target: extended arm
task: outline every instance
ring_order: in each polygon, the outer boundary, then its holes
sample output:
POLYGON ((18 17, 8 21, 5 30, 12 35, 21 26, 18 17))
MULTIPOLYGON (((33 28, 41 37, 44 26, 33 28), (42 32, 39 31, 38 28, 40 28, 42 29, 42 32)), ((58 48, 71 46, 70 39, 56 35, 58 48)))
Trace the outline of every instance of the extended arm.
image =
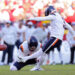
POLYGON ((50 16, 41 17, 37 17, 31 18, 28 20, 32 20, 41 21, 50 20, 51 21, 55 19, 55 16, 53 15, 48 15, 50 16))

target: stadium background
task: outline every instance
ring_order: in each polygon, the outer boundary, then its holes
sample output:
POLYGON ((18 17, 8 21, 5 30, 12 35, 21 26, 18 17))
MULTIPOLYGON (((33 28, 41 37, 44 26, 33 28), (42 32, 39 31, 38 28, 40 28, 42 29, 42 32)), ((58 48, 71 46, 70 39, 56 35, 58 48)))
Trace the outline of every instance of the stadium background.
MULTIPOLYGON (((3 27, 5 22, 7 21, 11 21, 12 23, 16 22, 20 20, 23 20, 24 25, 25 24, 29 21, 24 20, 27 19, 31 18, 29 17, 44 16, 44 12, 46 7, 49 5, 53 5, 56 9, 66 21, 67 22, 70 24, 73 24, 71 23, 75 22, 75 0, 0 0, 0 31, 3 27)), ((61 49, 63 55, 63 59, 64 63, 69 63, 70 59, 70 47, 66 40, 66 35, 68 32, 69 31, 65 30, 63 40, 65 40, 65 42, 63 42, 63 45, 61 49), (66 49, 64 49, 65 47, 63 46, 66 46, 66 49)), ((54 51, 55 57, 55 61, 56 63, 60 63, 59 56, 58 57, 58 52, 55 48, 55 53, 54 51)), ((48 21, 42 21, 37 24, 39 25, 37 26, 42 27, 44 23, 46 24, 51 22, 48 21)), ((14 60, 16 60, 16 59, 15 57, 17 52, 17 48, 15 46, 14 51, 14 60)), ((34 26, 37 22, 35 21, 30 21, 33 22, 34 26)), ((0 58, 2 58, 2 52, 0 52, 0 58)), ((52 60, 50 55, 50 57, 50 63, 52 60)), ((47 64, 45 60, 44 64, 47 64)), ((75 63, 75 60, 74 61, 75 63)))

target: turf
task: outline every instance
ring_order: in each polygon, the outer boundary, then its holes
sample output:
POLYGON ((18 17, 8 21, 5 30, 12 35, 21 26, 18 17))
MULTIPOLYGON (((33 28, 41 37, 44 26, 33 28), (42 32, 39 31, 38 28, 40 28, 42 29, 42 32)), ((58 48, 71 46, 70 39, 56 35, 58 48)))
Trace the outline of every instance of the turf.
POLYGON ((75 65, 46 65, 41 67, 44 68, 44 71, 32 71, 34 72, 28 71, 34 66, 27 66, 22 69, 18 71, 11 71, 9 70, 9 66, 0 66, 0 75, 75 75, 75 65))

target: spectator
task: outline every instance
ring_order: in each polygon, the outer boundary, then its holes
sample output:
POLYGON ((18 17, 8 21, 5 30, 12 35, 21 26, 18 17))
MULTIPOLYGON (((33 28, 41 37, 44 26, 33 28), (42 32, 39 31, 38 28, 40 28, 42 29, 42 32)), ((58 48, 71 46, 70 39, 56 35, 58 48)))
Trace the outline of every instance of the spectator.
POLYGON ((25 28, 26 30, 25 26, 24 26, 22 21, 19 21, 19 25, 17 27, 16 25, 17 31, 17 38, 16 45, 19 50, 19 48, 20 44, 25 41, 25 28))
POLYGON ((46 29, 45 24, 43 24, 43 27, 37 27, 33 33, 34 36, 42 43, 45 39, 47 37, 47 33, 45 29, 46 29), (42 34, 42 35, 41 36, 41 34, 42 34))
POLYGON ((16 30, 14 27, 15 26, 11 26, 11 22, 9 21, 7 21, 4 28, 2 30, 3 38, 4 42, 7 46, 7 49, 3 51, 2 61, 2 65, 4 65, 5 57, 6 53, 8 53, 8 57, 7 64, 9 64, 10 65, 13 61, 13 51, 16 40, 16 33, 17 35, 16 30))
POLYGON ((33 27, 33 23, 29 21, 27 24, 27 27, 25 31, 26 40, 28 40, 34 31, 36 29, 33 27))
MULTIPOLYGON (((75 41, 72 36, 70 32, 69 32, 67 36, 67 39, 70 45, 71 53, 70 64, 74 64, 74 57, 75 45, 75 41)), ((73 29, 74 29, 74 33, 75 31, 75 22, 74 22, 71 24, 73 29)))

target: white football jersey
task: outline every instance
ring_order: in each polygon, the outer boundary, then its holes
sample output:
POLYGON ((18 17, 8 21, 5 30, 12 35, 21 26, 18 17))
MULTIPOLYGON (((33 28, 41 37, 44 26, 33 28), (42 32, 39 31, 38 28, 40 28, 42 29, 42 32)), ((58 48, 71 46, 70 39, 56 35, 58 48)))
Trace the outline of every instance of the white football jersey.
POLYGON ((63 38, 64 30, 63 26, 64 24, 61 16, 57 13, 54 15, 54 21, 51 21, 51 25, 50 23, 51 27, 51 35, 49 36, 54 37, 61 39, 62 41, 63 38))
POLYGON ((55 13, 48 16, 42 17, 29 18, 31 19, 29 20, 34 20, 41 21, 50 20, 51 21, 50 25, 51 27, 51 31, 50 29, 51 35, 49 36, 54 37, 55 37, 62 40, 63 38, 64 30, 64 26, 69 29, 72 33, 74 36, 74 33, 72 27, 67 23, 63 20, 59 13, 55 13))
POLYGON ((28 41, 24 41, 21 45, 21 47, 20 45, 21 49, 19 49, 18 55, 22 56, 26 56, 30 55, 35 52, 39 50, 41 47, 41 43, 38 42, 38 46, 37 47, 33 52, 29 50, 28 45, 28 41))

